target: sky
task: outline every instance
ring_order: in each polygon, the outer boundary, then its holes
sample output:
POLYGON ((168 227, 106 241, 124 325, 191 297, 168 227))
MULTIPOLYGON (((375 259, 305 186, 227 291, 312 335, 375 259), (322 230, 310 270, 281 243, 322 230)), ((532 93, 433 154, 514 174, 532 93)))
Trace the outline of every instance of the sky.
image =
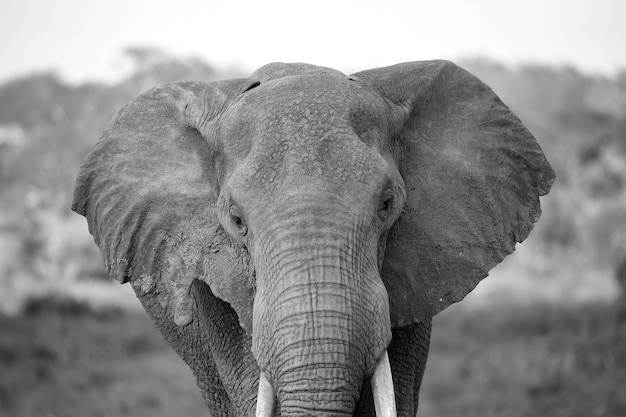
POLYGON ((157 0, 0 0, 0 82, 35 72, 54 71, 70 82, 99 80, 113 82, 128 73, 130 64, 121 51, 129 47, 155 47, 178 57, 197 57, 220 70, 251 71, 269 62, 305 62, 333 67, 346 73, 408 61, 435 59, 487 58, 510 66, 537 64, 572 66, 585 73, 611 76, 626 68, 626 0, 412 0, 357 0, 250 0, 161 1, 157 0))

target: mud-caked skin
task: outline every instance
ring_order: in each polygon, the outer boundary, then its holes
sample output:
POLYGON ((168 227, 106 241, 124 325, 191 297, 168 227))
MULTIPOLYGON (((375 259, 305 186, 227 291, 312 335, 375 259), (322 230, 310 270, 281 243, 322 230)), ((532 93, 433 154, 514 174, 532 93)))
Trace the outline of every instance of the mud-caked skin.
POLYGON ((404 63, 347 76, 335 70, 306 64, 268 64, 249 78, 214 82, 180 82, 154 88, 128 104, 111 121, 97 145, 81 165, 72 209, 85 216, 109 273, 122 282, 129 282, 158 328, 193 371, 212 416, 254 416, 261 374, 275 400, 275 415, 376 415, 374 398, 384 395, 372 387, 388 354, 398 415, 414 417, 429 344, 432 316, 462 298, 529 234, 540 213, 539 196, 547 194, 555 176, 534 138, 485 84, 449 61, 404 63))

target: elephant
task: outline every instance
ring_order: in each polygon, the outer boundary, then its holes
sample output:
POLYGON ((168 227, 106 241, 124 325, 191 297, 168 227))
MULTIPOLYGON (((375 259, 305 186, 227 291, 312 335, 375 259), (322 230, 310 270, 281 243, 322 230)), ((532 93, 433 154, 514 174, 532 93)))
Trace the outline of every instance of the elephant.
POLYGON ((81 162, 71 209, 85 217, 108 273, 122 283, 129 283, 159 331, 192 370, 211 416, 414 416, 429 347, 433 315, 462 299, 529 234, 541 213, 539 197, 548 194, 555 176, 538 142, 507 106, 481 80, 450 61, 438 60, 403 63, 346 75, 334 69, 302 63, 272 63, 259 68, 250 77, 207 82, 182 81, 154 87, 127 104, 111 120, 97 144, 81 162))

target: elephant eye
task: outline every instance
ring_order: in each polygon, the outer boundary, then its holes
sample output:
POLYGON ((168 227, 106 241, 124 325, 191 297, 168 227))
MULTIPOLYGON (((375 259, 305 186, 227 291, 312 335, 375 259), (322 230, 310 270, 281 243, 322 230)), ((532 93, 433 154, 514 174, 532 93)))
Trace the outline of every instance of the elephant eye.
POLYGON ((231 206, 231 211, 230 213, 231 221, 235 229, 240 235, 245 236, 246 236, 248 229, 243 219, 239 213, 237 208, 235 206, 231 206))
POLYGON ((383 201, 381 208, 381 211, 389 211, 392 207, 392 202, 393 198, 391 196, 383 201))
POLYGON ((247 227, 243 221, 241 217, 233 216, 232 215, 232 220, 234 225, 237 232, 243 236, 247 235, 247 227))
POLYGON ((379 207, 378 214, 382 221, 387 219, 393 208, 394 198, 391 190, 387 189, 381 202, 379 207))

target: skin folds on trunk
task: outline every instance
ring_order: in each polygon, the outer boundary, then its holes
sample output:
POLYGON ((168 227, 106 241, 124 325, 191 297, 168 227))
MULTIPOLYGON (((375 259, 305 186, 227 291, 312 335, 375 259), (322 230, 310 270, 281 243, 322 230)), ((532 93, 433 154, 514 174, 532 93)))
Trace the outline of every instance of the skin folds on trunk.
MULTIPOLYGON (((397 415, 391 369, 387 351, 385 351, 378 363, 371 380, 371 387, 373 394, 374 406, 377 417, 396 417, 397 415)), ((275 417, 276 395, 273 388, 263 372, 261 372, 257 400, 256 417, 275 417)), ((342 413, 346 410, 336 411, 331 410, 331 406, 313 409, 317 416, 322 408, 326 414, 336 415, 342 413)), ((308 413, 308 410, 292 410, 285 407, 286 414, 298 414, 308 413)))
POLYGON ((359 227, 341 225, 320 218, 286 227, 274 229, 270 240, 266 237, 262 241, 276 243, 263 248, 270 252, 254 258, 275 260, 269 264, 257 263, 257 293, 255 298, 253 332, 253 353, 268 381, 274 389, 282 415, 352 415, 358 400, 363 380, 371 376, 391 337, 386 291, 378 274, 376 258, 376 244, 364 249, 364 243, 375 239, 365 239, 359 227))

